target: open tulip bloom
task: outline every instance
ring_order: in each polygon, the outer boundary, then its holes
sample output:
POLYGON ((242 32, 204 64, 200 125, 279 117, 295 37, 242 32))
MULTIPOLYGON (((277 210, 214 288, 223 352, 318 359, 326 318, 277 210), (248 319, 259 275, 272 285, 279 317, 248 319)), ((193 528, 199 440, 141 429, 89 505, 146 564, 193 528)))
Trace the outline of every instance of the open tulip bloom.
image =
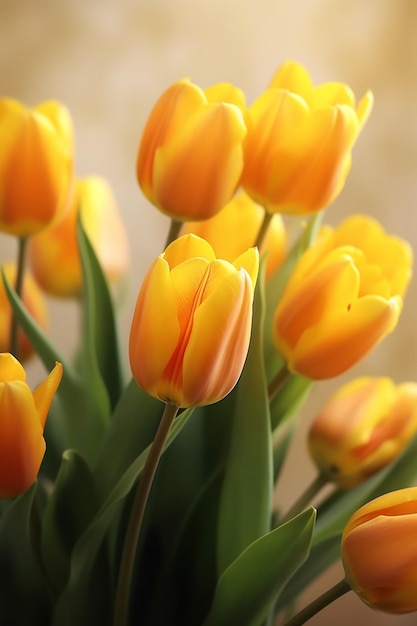
POLYGON ((307 443, 319 473, 286 511, 281 502, 283 468, 296 428, 298 414, 315 382, 348 372, 398 325, 412 271, 413 255, 411 247, 372 218, 359 213, 330 228, 324 211, 342 190, 349 170, 353 147, 372 108, 372 95, 367 92, 358 105, 349 86, 333 82, 315 87, 306 69, 291 61, 281 65, 269 87, 248 106, 242 89, 226 82, 204 89, 184 79, 165 90, 145 121, 136 163, 137 183, 150 203, 170 218, 165 247, 156 251, 137 293, 127 347, 121 345, 114 284, 127 274, 127 238, 113 192, 101 177, 74 178, 72 129, 69 114, 62 104, 49 100, 31 110, 9 98, 0 102, 0 231, 19 240, 17 266, 3 262, 0 295, 0 624, 30 626, 266 626, 278 618, 288 626, 297 626, 351 588, 373 608, 397 613, 416 610, 413 541, 417 495, 411 485, 417 476, 417 380, 398 384, 390 376, 355 378, 332 396, 312 423, 307 443), (48 337, 41 289, 51 297, 75 298, 81 322, 75 359, 68 358, 48 337), (342 555, 346 577, 305 608, 298 597, 319 574, 342 555), (46 370, 44 381, 33 386, 26 381, 25 360, 38 359, 46 370), (320 498, 317 493, 329 481, 334 489, 320 498), (289 232, 296 235, 289 251, 289 232))

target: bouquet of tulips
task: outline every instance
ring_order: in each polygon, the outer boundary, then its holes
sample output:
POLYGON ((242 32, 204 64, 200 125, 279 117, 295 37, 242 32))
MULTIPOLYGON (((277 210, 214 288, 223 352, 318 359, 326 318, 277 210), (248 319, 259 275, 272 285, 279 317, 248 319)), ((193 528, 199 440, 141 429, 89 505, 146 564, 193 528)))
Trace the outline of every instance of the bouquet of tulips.
POLYGON ((3 265, 0 298, 0 622, 11 626, 177 626, 264 626, 301 624, 349 589, 374 608, 395 613, 417 611, 415 534, 417 530, 417 488, 410 487, 416 477, 417 383, 370 377, 354 378, 334 394, 311 424, 307 445, 318 472, 287 511, 279 503, 280 475, 297 426, 297 415, 315 382, 334 377, 353 367, 397 326, 412 269, 411 246, 365 215, 355 213, 334 229, 325 223, 325 211, 342 190, 350 167, 352 148, 373 106, 370 92, 356 105, 352 90, 343 83, 313 84, 305 68, 290 60, 279 68, 268 88, 249 106, 241 89, 222 83, 204 90, 185 79, 171 86, 158 100, 145 125, 137 157, 137 180, 147 199, 170 218, 165 250, 157 252, 139 290, 130 330, 128 368, 120 345, 115 292, 128 267, 126 235, 109 184, 98 176, 79 180, 74 173, 72 117, 63 105, 52 100, 30 109, 11 99, 0 101, 0 231, 18 239, 18 262, 3 265), (78 299, 81 323, 76 354, 69 361, 49 339, 45 327, 44 294, 78 299), (301 592, 339 557, 343 561, 345 577, 306 608, 298 604, 301 592), (34 391, 26 382, 24 362, 35 355, 49 373, 34 391))

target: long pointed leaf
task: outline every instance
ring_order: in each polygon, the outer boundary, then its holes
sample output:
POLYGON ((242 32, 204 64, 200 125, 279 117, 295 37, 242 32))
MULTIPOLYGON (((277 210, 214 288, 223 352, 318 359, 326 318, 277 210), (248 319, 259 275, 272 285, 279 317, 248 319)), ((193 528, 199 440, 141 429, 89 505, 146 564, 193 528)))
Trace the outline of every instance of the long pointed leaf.
POLYGON ((264 308, 263 275, 258 280, 255 296, 254 317, 250 347, 246 363, 236 390, 231 438, 226 467, 219 514, 218 564, 220 573, 251 543, 270 529, 272 502, 272 448, 270 419, 263 354, 263 330, 264 308))
POLYGON ((203 626, 229 626, 234 623, 243 626, 260 626, 267 615, 283 587, 308 556, 314 528, 315 516, 315 509, 310 509, 263 536, 248 547, 225 571, 219 581, 211 609, 203 626))
POLYGON ((83 367, 83 373, 87 378, 88 384, 99 389, 103 385, 102 396, 108 396, 112 408, 116 405, 123 387, 123 378, 118 335, 113 303, 106 279, 90 242, 83 229, 80 216, 77 225, 77 237, 83 273, 83 326, 81 348, 81 359, 83 367))

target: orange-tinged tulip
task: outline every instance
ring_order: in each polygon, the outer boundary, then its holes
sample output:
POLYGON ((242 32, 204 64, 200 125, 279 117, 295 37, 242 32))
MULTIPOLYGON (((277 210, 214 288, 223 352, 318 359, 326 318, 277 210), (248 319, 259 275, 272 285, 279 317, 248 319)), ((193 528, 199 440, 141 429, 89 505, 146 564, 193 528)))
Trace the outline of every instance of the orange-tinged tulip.
POLYGON ((398 238, 387 235, 376 221, 365 216, 351 216, 337 230, 324 229, 317 242, 304 253, 291 275, 275 312, 274 325, 274 339, 278 349, 292 371, 313 379, 324 379, 339 375, 362 359, 378 342, 395 328, 402 308, 402 299, 411 276, 412 250, 406 242, 398 238))
POLYGON ((342 535, 341 548, 342 558, 347 581, 360 598, 372 608, 394 614, 410 613, 417 610, 417 544, 416 540, 417 530, 417 486, 388 493, 369 502, 356 511, 349 520, 342 535))
MULTIPOLYGON (((48 316, 46 307, 42 293, 30 272, 26 272, 24 276, 22 298, 23 302, 27 310, 36 321, 40 327, 46 328, 48 320, 48 316)), ((10 349, 10 340, 12 313, 12 309, 5 290, 4 285, 2 280, 0 280, 0 352, 8 352, 10 349)), ((34 350, 23 331, 19 328, 18 333, 18 353, 20 361, 24 361, 34 354, 34 350)), ((2 266, 6 277, 12 286, 16 279, 16 267, 14 263, 9 263, 2 266)))
POLYGON ((33 108, 27 108, 15 100, 4 99, 0 101, 0 184, 1 188, 0 201, 0 230, 19 237, 25 237, 35 234, 47 226, 60 214, 67 209, 71 194, 73 170, 73 146, 72 123, 70 115, 66 108, 54 101, 45 102, 33 108))
POLYGON ((19 362, 9 353, 0 353, 0 498, 7 498, 14 497, 25 491, 32 485, 36 478, 45 452, 46 446, 43 433, 48 411, 62 377, 62 365, 57 363, 46 379, 32 392, 26 382, 25 371, 19 362))
MULTIPOLYGON (((221 258, 233 262, 235 258, 250 247, 254 245, 264 217, 264 209, 257 204, 246 194, 242 192, 233 197, 231 201, 218 213, 208 220, 193 222, 186 222, 181 230, 182 234, 193 233, 207 240, 213 248, 217 258, 221 258)), ((259 254, 267 253, 266 279, 279 267, 286 254, 286 233, 282 217, 277 214, 273 216, 259 254)))
POLYGON ((243 166, 243 140, 246 130, 241 109, 244 105, 243 95, 236 87, 224 84, 212 87, 206 93, 196 85, 184 80, 173 84, 161 97, 151 113, 144 130, 139 149, 137 161, 137 175, 140 187, 146 196, 156 207, 176 220, 198 220, 211 218, 229 201, 238 185, 243 166))
POLYGON ((125 275, 128 265, 128 242, 111 187, 106 180, 97 175, 76 180, 74 198, 70 208, 61 219, 31 239, 29 247, 29 257, 32 271, 35 278, 44 291, 52 295, 62 297, 78 297, 82 290, 82 272, 77 240, 76 228, 77 216, 79 210, 83 226, 106 276, 111 283, 115 282, 125 275))
POLYGON ((235 385, 241 373, 247 353, 251 328, 253 292, 258 270, 258 253, 256 248, 251 248, 238 257, 233 263, 217 259, 209 243, 191 233, 178 238, 153 263, 147 273, 138 297, 130 334, 130 362, 134 378, 147 393, 163 401, 182 407, 205 405, 216 402, 228 394, 235 385))
POLYGON ((293 214, 312 214, 326 207, 337 197, 344 185, 350 166, 352 148, 372 108, 373 98, 369 91, 356 107, 354 95, 349 87, 341 83, 327 83, 314 87, 305 68, 292 61, 288 61, 279 68, 268 89, 248 108, 246 116, 247 134, 244 143, 245 164, 241 184, 252 197, 269 211, 293 214))
POLYGON ((417 432, 417 384, 412 382, 395 385, 390 378, 382 378, 362 377, 347 383, 334 394, 314 420, 310 428, 308 439, 309 449, 312 457, 322 474, 343 489, 353 488, 384 467, 399 455, 417 432))

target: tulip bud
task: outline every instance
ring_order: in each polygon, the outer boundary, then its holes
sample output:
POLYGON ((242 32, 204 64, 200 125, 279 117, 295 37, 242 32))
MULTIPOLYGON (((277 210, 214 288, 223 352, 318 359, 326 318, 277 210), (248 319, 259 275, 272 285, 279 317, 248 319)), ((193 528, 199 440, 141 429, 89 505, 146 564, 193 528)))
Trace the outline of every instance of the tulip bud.
POLYGON ((57 363, 46 379, 32 392, 26 382, 25 371, 19 362, 9 353, 1 353, 0 358, 0 498, 7 498, 14 497, 25 491, 32 485, 36 478, 45 452, 46 446, 43 433, 48 411, 61 379, 62 375, 62 365, 57 363))
POLYGON ((56 217, 67 209, 72 190, 73 156, 72 122, 68 111, 59 103, 52 101, 43 103, 34 108, 26 108, 16 100, 4 99, 0 101, 0 184, 2 191, 0 198, 0 230, 19 237, 25 237, 35 234, 50 224, 56 217))
POLYGON ((131 328, 129 352, 133 376, 141 387, 152 396, 180 407, 187 407, 211 404, 225 397, 235 385, 241 373, 247 354, 251 329, 253 292, 258 270, 258 255, 256 247, 249 249, 231 263, 216 258, 212 248, 205 240, 191 234, 182 236, 169 245, 163 254, 158 257, 148 270, 138 297, 131 328))
POLYGON ((126 235, 111 188, 105 179, 96 176, 76 180, 74 197, 71 206, 62 218, 30 240, 29 247, 29 259, 34 277, 43 290, 51 295, 68 298, 80 296, 82 289, 82 271, 77 239, 76 224, 79 211, 83 226, 104 272, 110 283, 116 282, 126 273, 128 265, 128 244, 126 235))
POLYGON ((246 131, 241 110, 235 103, 242 105, 242 98, 238 89, 230 85, 227 90, 225 85, 216 86, 205 92, 186 80, 175 83, 163 94, 153 109, 145 127, 139 149, 137 161, 137 174, 139 185, 148 199, 163 212, 176 220, 198 220, 212 217, 230 200, 238 185, 243 166, 243 153, 242 142, 246 131), (218 101, 222 97, 226 97, 233 101, 218 101))
POLYGON ((312 214, 326 207, 337 197, 344 185, 350 166, 352 148, 371 110, 373 101, 372 94, 368 92, 356 108, 354 95, 349 87, 341 83, 328 83, 314 87, 306 70, 296 63, 289 61, 279 68, 269 87, 249 108, 245 117, 247 133, 244 143, 245 164, 241 183, 249 195, 269 211, 293 214, 312 214))
POLYGON ((412 487, 385 494, 369 502, 356 511, 349 520, 343 532, 341 543, 341 553, 347 581, 353 590, 366 604, 375 609, 394 614, 401 614, 417 611, 417 595, 416 591, 417 569, 417 544, 415 539, 417 534, 417 487, 412 487))
POLYGON ((334 394, 311 425, 308 438, 309 450, 314 461, 323 475, 343 489, 351 489, 384 467, 400 454, 417 431, 417 383, 406 383, 396 386, 389 378, 376 378, 362 377, 354 380, 345 385, 334 394))
MULTIPOLYGON (((193 233, 205 239, 210 243, 217 257, 232 262, 237 257, 254 244, 262 224, 264 213, 263 208, 251 200, 249 196, 242 192, 233 197, 231 201, 218 213, 208 220, 193 222, 186 222, 181 230, 183 234, 193 233)), ((266 271, 266 278, 269 278, 282 262, 286 253, 286 233, 282 217, 277 214, 273 216, 259 254, 267 254, 266 271)))
POLYGON ((403 295, 410 280, 413 254, 410 246, 403 240, 386 234, 376 220, 364 216, 351 216, 337 230, 325 229, 317 241, 302 255, 288 281, 275 311, 274 324, 274 339, 277 347, 291 371, 313 379, 325 379, 339 375, 354 365, 369 353, 371 349, 395 328, 402 308, 403 295))
MULTIPOLYGON (((28 311, 41 328, 46 328, 48 319, 47 311, 42 294, 32 275, 26 271, 24 278, 22 297, 23 303, 28 311)), ((0 353, 10 351, 10 340, 12 313, 12 309, 4 287, 3 281, 0 278, 0 353)), ((28 339, 22 330, 18 329, 18 341, 17 352, 22 363, 34 354, 34 350, 28 339)), ((16 279, 16 268, 14 264, 10 263, 3 266, 4 273, 9 282, 13 285, 16 279)))

